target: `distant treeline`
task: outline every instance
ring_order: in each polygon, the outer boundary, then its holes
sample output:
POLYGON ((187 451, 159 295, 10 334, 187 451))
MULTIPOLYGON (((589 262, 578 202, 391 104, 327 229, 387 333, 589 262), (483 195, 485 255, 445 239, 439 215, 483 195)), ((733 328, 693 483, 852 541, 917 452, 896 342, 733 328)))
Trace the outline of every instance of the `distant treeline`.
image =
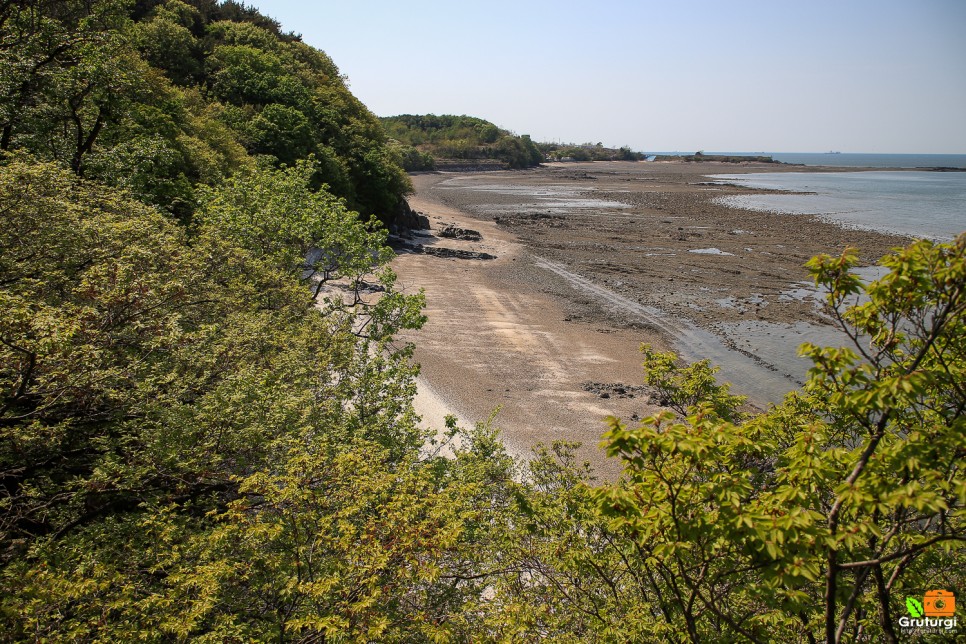
POLYGON ((534 166, 545 160, 588 161, 620 160, 633 161, 643 160, 645 155, 626 146, 617 149, 604 147, 601 143, 536 143, 527 135, 516 135, 490 122, 476 117, 428 114, 386 117, 381 119, 389 137, 397 142, 397 151, 405 169, 409 171, 430 170, 454 160, 471 161, 498 160, 511 168, 522 168, 534 166))
POLYGON ((469 116, 439 115, 404 115, 381 118, 388 136, 398 142, 398 151, 405 169, 411 171, 435 169, 437 160, 449 159, 464 160, 498 159, 511 168, 523 168, 538 165, 545 157, 528 135, 516 135, 485 120, 469 116))
POLYGON ((771 163, 781 163, 780 161, 776 161, 770 156, 732 155, 720 155, 706 154, 700 151, 690 155, 657 155, 654 160, 659 161, 711 162, 739 163, 744 162, 771 163))
POLYGON ((570 143, 563 144, 553 143, 539 143, 538 146, 548 160, 563 161, 640 161, 645 159, 647 155, 641 152, 633 151, 629 146, 623 146, 619 148, 607 148, 599 142, 578 144, 570 143))

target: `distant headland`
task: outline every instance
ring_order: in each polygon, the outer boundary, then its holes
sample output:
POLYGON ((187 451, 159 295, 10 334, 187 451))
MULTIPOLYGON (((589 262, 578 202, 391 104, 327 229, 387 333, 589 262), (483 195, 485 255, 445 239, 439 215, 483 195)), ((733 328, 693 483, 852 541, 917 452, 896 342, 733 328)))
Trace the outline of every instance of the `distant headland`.
POLYGON ((518 169, 536 166, 545 161, 642 161, 648 157, 645 153, 632 150, 628 145, 617 148, 606 147, 601 143, 566 143, 534 142, 528 134, 518 135, 481 118, 464 115, 407 115, 381 117, 382 125, 398 151, 404 169, 408 171, 421 171, 439 169, 518 169))

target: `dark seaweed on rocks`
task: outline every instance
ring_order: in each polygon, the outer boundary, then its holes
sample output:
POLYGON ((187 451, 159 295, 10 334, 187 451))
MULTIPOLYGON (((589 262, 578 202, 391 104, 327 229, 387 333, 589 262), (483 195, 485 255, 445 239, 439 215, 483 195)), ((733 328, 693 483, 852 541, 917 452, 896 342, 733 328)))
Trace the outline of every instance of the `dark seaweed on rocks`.
POLYGON ((438 234, 441 237, 469 241, 482 241, 482 236, 477 230, 465 229, 450 225, 442 229, 438 234))
POLYGON ((603 383, 588 381, 581 384, 584 390, 594 394, 601 398, 631 398, 642 397, 647 399, 648 395, 648 388, 644 386, 633 386, 620 383, 603 383))
POLYGON ((427 246, 421 244, 405 245, 404 249, 417 254, 425 254, 443 258, 466 259, 474 259, 487 260, 496 259, 495 255, 483 252, 471 251, 441 247, 427 246))

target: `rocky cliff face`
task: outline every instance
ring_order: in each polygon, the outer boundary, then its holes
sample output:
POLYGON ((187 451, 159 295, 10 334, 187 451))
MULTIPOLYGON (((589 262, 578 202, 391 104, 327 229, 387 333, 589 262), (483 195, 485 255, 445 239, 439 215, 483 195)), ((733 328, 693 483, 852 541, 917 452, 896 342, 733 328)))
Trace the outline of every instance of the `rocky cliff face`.
POLYGON ((415 211, 411 208, 406 200, 401 200, 400 205, 389 223, 388 228, 391 234, 398 234, 410 230, 430 230, 429 218, 415 211))

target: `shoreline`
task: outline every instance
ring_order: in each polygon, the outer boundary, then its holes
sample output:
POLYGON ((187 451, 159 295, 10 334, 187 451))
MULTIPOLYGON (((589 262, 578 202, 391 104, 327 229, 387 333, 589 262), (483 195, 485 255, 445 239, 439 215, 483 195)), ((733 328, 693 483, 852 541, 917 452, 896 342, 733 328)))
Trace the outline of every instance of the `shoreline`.
POLYGON ((701 185, 708 174, 761 172, 762 165, 642 163, 598 162, 553 164, 534 170, 475 173, 421 173, 412 176, 417 191, 410 204, 429 218, 433 229, 413 240, 427 246, 487 253, 497 259, 455 259, 401 251, 392 264, 406 289, 426 288, 428 324, 404 339, 415 342, 423 382, 430 385, 439 403, 471 423, 487 419, 499 405, 495 423, 512 453, 525 454, 535 443, 559 440, 582 442, 578 457, 590 461, 602 476, 615 476, 615 465, 597 448, 607 415, 629 422, 657 412, 658 403, 643 391, 638 347, 645 342, 661 350, 674 349, 692 361, 705 357, 725 362, 724 377, 735 382, 735 393, 752 393, 759 409, 796 386, 805 369, 786 349, 796 336, 822 341, 828 322, 803 290, 804 262, 818 252, 840 253, 844 246, 858 244, 867 263, 906 240, 897 236, 841 229, 811 216, 742 211, 710 203, 713 195, 748 192, 739 187, 701 185), (480 241, 446 240, 435 235, 447 223, 481 232, 480 241))
POLYGON ((716 183, 758 189, 753 193, 718 198, 725 205, 742 209, 794 215, 808 214, 847 229, 855 229, 940 242, 952 241, 966 226, 962 206, 966 204, 966 174, 945 175, 921 170, 862 170, 858 171, 774 172, 733 173, 709 175, 716 183))

